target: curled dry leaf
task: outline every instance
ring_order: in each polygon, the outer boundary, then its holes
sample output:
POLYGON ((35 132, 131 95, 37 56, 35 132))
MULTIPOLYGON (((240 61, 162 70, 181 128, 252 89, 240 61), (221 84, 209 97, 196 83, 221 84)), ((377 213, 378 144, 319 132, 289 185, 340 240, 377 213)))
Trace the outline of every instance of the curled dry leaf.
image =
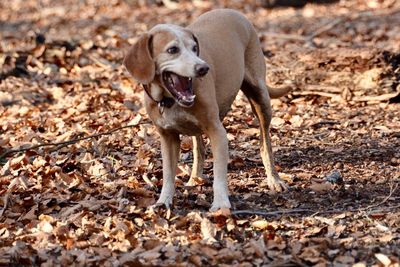
POLYGON ((266 229, 269 225, 268 221, 264 220, 259 220, 252 222, 252 226, 258 229, 262 229, 260 230, 266 229))
POLYGON ((273 117, 271 121, 271 127, 274 128, 278 128, 282 127, 285 123, 285 120, 279 117, 273 117))
POLYGON ((201 231, 203 238, 203 239, 207 244, 211 244, 217 241, 215 238, 217 231, 216 227, 215 226, 211 221, 206 218, 202 218, 201 225, 201 231))
POLYGON ((319 193, 323 193, 332 189, 332 184, 328 182, 323 182, 325 183, 314 183, 310 185, 310 188, 315 192, 319 193))
MULTIPOLYGON (((387 255, 380 253, 376 253, 375 256, 383 266, 388 267, 393 265, 394 267, 396 264, 396 263, 391 260, 387 255)), ((397 266, 398 264, 399 266, 399 262, 397 262, 397 266)))

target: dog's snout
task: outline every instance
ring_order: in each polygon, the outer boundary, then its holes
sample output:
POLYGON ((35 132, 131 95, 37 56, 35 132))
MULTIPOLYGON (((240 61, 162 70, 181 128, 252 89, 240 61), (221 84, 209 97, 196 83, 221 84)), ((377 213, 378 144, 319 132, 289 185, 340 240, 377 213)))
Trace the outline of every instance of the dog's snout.
POLYGON ((195 66, 195 72, 197 77, 201 77, 205 76, 208 72, 209 70, 209 66, 206 64, 199 64, 195 66))

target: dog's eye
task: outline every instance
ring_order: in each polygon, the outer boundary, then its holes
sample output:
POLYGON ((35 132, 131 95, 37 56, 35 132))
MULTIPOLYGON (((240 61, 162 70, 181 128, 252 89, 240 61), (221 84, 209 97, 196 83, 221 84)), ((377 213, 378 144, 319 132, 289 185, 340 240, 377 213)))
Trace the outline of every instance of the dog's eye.
POLYGON ((180 49, 179 51, 179 47, 175 46, 173 46, 169 48, 168 47, 167 52, 170 54, 175 54, 179 53, 180 49))
POLYGON ((196 53, 197 54, 199 50, 197 45, 195 45, 192 49, 192 51, 196 53))

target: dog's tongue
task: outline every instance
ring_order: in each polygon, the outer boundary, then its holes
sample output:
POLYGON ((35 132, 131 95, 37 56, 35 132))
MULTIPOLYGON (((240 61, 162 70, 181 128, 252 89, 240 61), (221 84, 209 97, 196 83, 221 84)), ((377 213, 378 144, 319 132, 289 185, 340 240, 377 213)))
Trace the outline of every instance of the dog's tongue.
POLYGON ((173 73, 171 73, 171 77, 173 81, 174 87, 175 90, 180 93, 185 93, 189 88, 189 79, 185 77, 179 76, 173 73))

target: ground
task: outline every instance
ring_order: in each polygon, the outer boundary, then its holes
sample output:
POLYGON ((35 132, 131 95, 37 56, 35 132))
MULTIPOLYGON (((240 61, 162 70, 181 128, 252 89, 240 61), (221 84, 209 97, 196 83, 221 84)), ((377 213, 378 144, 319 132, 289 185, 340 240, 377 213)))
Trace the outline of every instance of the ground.
POLYGON ((395 0, 338 1, 330 4, 310 3, 299 9, 289 7, 267 9, 258 1, 189 1, 156 3, 128 0, 90 1, 67 0, 53 1, 10 1, 0 2, 0 176, 0 264, 8 266, 28 265, 133 266, 295 266, 324 265, 350 266, 399 266, 400 248, 400 103, 400 4, 395 0), (241 11, 252 21, 259 33, 268 67, 267 83, 278 86, 290 80, 296 86, 289 95, 272 101, 274 114, 271 131, 277 170, 290 187, 288 192, 273 194, 262 183, 265 177, 258 149, 258 124, 245 97, 239 95, 224 121, 230 142, 229 185, 233 209, 208 213, 212 200, 212 158, 209 148, 204 179, 199 179, 196 187, 185 187, 192 160, 190 137, 182 137, 181 162, 177 171, 177 193, 172 210, 150 208, 161 191, 162 171, 158 137, 142 106, 143 90, 130 77, 121 64, 126 49, 136 40, 138 35, 160 22, 187 25, 202 13, 218 7, 230 7, 241 11))

